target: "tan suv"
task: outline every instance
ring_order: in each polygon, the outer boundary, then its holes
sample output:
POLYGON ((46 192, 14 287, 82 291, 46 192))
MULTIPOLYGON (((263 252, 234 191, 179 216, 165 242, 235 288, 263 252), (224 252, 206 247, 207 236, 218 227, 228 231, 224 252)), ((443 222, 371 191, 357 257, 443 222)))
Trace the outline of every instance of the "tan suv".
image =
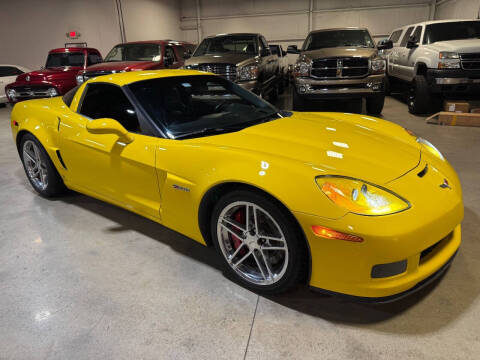
POLYGON ((293 110, 303 110, 309 101, 335 98, 346 99, 354 99, 359 106, 355 107, 357 111, 361 112, 361 99, 366 97, 367 112, 373 114, 380 114, 383 108, 385 95, 384 89, 385 67, 385 60, 378 57, 378 50, 392 48, 392 43, 387 41, 377 47, 368 30, 359 28, 343 28, 318 30, 310 32, 305 41, 301 50, 294 45, 288 46, 288 52, 299 54, 293 72, 294 79, 293 110))

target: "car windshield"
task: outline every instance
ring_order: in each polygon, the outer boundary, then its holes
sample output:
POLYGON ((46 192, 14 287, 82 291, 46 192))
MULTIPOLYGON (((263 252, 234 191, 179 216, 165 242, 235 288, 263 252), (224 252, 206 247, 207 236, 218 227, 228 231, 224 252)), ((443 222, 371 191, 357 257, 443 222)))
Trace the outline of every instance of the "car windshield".
POLYGON ((50 53, 47 58, 46 68, 61 67, 81 67, 84 65, 84 61, 85 55, 82 53, 68 52, 70 53, 50 53))
POLYGON ((104 60, 105 62, 124 61, 161 61, 161 46, 158 44, 143 44, 124 44, 115 46, 107 55, 104 60))
POLYGON ((210 38, 205 38, 196 50, 193 56, 214 55, 237 54, 256 55, 256 37, 251 35, 237 35, 233 36, 221 36, 210 38))
POLYGON ((128 86, 139 103, 154 122, 161 129, 171 138, 181 138, 196 137, 240 130, 246 127, 280 117, 279 110, 250 92, 231 82, 217 76, 203 75, 194 75, 151 79, 137 82, 128 86))
POLYGON ((461 21, 459 22, 448 22, 442 23, 430 24, 426 26, 425 34, 423 42, 425 44, 429 44, 434 43, 440 41, 459 40, 463 39, 480 38, 480 21, 461 21))
POLYGON ((307 38, 303 46, 304 51, 328 48, 348 46, 357 47, 366 47, 373 48, 375 45, 368 31, 364 30, 349 29, 347 30, 331 30, 311 33, 307 38))

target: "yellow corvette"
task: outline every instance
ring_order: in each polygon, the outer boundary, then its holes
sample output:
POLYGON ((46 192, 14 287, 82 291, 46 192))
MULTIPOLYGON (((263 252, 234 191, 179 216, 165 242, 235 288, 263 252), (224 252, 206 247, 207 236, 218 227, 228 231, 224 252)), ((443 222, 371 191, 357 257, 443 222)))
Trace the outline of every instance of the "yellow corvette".
POLYGON ((214 245, 233 278, 245 287, 261 293, 279 293, 306 279, 311 287, 368 301, 387 301, 409 294, 435 278, 447 268, 460 246, 463 209, 461 186, 455 171, 432 144, 393 123, 368 116, 337 113, 294 113, 281 111, 239 86, 212 74, 183 70, 162 70, 115 74, 94 78, 62 97, 21 102, 12 111, 12 132, 29 181, 39 194, 46 197, 56 196, 68 188, 123 207, 177 231, 205 245, 214 245))

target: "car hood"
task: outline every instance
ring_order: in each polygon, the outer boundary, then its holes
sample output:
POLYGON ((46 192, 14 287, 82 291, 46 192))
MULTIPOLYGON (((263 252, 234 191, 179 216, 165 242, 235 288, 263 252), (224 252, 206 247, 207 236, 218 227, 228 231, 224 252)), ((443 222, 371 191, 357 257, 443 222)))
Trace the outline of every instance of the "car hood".
POLYGON ((442 41, 424 46, 438 52, 443 51, 449 51, 461 53, 470 52, 480 52, 480 39, 465 39, 461 40, 442 41))
POLYGON ((336 47, 332 48, 325 48, 314 50, 307 51, 303 51, 302 54, 311 59, 323 58, 330 57, 349 57, 353 56, 358 57, 370 57, 378 53, 377 52, 376 48, 349 47, 348 47, 336 47))
POLYGON ((82 67, 56 67, 54 68, 49 68, 40 70, 36 70, 31 72, 22 74, 17 77, 17 82, 35 82, 69 79, 77 73, 82 67))
POLYGON ((290 117, 282 118, 247 128, 241 131, 196 139, 197 141, 224 148, 232 148, 289 159, 305 166, 313 167, 320 174, 334 174, 354 177, 380 184, 384 184, 401 176, 418 165, 420 160, 420 146, 414 137, 408 134, 404 128, 388 121, 367 116, 338 113, 295 113, 290 117))
POLYGON ((250 59, 254 60, 255 56, 254 55, 238 54, 223 54, 221 55, 210 55, 198 56, 192 57, 186 60, 185 61, 185 65, 195 65, 207 63, 220 63, 237 64, 237 65, 250 59))
POLYGON ((149 69, 152 65, 158 65, 158 62, 148 61, 114 61, 110 62, 105 62, 92 65, 87 68, 86 71, 97 71, 101 70, 108 71, 119 71, 126 70, 124 71, 137 70, 149 69))

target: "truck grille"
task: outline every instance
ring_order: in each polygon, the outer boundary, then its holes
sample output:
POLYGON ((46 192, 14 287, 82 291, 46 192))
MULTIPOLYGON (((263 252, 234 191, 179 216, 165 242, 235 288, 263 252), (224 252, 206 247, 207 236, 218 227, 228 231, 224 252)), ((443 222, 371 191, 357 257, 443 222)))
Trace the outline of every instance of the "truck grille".
POLYGON ((202 71, 214 73, 219 75, 231 81, 235 81, 237 74, 236 69, 236 65, 232 64, 222 64, 214 63, 210 64, 207 63, 203 64, 193 65, 189 67, 192 69, 202 71))
POLYGON ((463 69, 468 70, 475 70, 480 69, 480 53, 467 53, 463 54, 460 54, 461 64, 463 69))
POLYGON ((16 96, 14 97, 18 100, 24 100, 36 98, 41 98, 50 97, 47 93, 48 89, 52 88, 52 86, 19 86, 21 87, 16 87, 12 88, 16 91, 16 96))
POLYGON ((99 70, 97 71, 86 72, 84 73, 83 74, 85 81, 92 78, 105 75, 108 75, 116 72, 117 71, 105 70, 99 70))
POLYGON ((369 71, 369 58, 353 57, 342 57, 344 58, 335 57, 333 58, 322 58, 313 60, 311 73, 312 77, 325 79, 344 78, 360 78, 368 75, 369 71))

